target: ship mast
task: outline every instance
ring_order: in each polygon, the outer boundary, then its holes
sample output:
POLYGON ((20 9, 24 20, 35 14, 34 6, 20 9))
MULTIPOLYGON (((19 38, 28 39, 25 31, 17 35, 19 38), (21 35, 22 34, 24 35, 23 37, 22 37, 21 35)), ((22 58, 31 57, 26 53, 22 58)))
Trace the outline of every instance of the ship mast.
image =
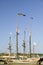
MULTIPOLYGON (((16 21, 16 57, 18 60, 18 33, 19 35, 18 30, 18 21, 16 21)), ((26 15, 22 13, 18 13, 17 16, 26 16, 26 15)))
POLYGON ((25 39, 26 31, 24 29, 24 35, 23 46, 23 59, 25 59, 25 49, 26 45, 24 44, 26 44, 25 39))
POLYGON ((30 27, 29 38, 29 49, 30 59, 31 57, 31 49, 32 37, 32 23, 33 17, 29 18, 31 19, 30 23, 30 27))
POLYGON ((16 22, 17 27, 16 25, 16 58, 18 58, 18 26, 16 22))
POLYGON ((11 34, 13 33, 10 33, 9 36, 9 41, 8 45, 10 45, 8 47, 9 51, 9 55, 11 55, 12 51, 11 40, 11 34))

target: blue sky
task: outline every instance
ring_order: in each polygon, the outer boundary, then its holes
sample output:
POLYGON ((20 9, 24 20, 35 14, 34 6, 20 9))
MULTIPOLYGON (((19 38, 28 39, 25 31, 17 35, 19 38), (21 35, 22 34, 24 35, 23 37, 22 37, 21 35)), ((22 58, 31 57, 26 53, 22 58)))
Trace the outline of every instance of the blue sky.
POLYGON ((19 38, 18 43, 19 41, 18 45, 19 43, 19 52, 23 52, 22 44, 23 44, 24 30, 26 27, 26 52, 28 52, 29 46, 29 37, 30 25, 30 21, 31 21, 30 17, 33 17, 32 24, 32 48, 33 46, 34 41, 36 43, 35 50, 36 53, 43 53, 43 0, 0 0, 0 53, 3 52, 8 52, 8 48, 7 50, 8 46, 8 43, 9 39, 8 41, 9 37, 9 33, 12 32, 12 45, 13 49, 12 52, 15 52, 16 50, 16 21, 18 21, 19 33, 19 38), (21 16, 17 16, 17 13, 22 13, 26 14, 26 17, 21 16))

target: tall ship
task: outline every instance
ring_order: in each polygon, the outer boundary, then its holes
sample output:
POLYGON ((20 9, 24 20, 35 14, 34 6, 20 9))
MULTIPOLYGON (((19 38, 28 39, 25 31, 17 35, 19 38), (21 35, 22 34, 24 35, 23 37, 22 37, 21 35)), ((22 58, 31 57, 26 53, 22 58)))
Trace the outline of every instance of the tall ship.
MULTIPOLYGON (((8 46, 9 54, 6 54, 2 56, 0 56, 0 61, 4 62, 5 64, 14 63, 24 63, 24 64, 28 63, 32 63, 36 64, 38 62, 40 65, 40 57, 36 54, 34 52, 34 45, 33 48, 33 54, 31 51, 31 40, 32 34, 32 30, 31 25, 32 27, 32 22, 30 22, 30 26, 29 39, 29 53, 27 53, 29 54, 25 53, 26 47, 26 31, 24 29, 24 37, 22 46, 23 48, 23 53, 19 53, 18 50, 18 34, 19 36, 18 29, 18 22, 16 22, 16 53, 12 53, 12 47, 11 42, 12 44, 11 39, 11 32, 9 36, 9 41, 8 46)), ((27 16, 25 14, 19 13, 16 15, 21 16, 27 16)), ((32 16, 31 19, 33 19, 32 16)), ((43 59, 43 58, 42 57, 42 59, 43 59)))

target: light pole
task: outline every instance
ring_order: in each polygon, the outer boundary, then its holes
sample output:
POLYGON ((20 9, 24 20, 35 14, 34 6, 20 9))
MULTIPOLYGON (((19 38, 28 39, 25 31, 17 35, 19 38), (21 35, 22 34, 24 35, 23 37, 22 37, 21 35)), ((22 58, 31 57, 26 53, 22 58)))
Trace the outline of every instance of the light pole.
MULTIPOLYGON (((18 30, 18 21, 16 21, 16 58, 18 58, 18 33, 19 35, 18 30)), ((22 13, 18 13, 17 16, 26 16, 26 15, 22 13)))
POLYGON ((30 17, 31 21, 30 22, 30 28, 29 39, 29 49, 30 59, 31 57, 31 46, 32 40, 31 42, 32 36, 32 23, 33 17, 30 17))

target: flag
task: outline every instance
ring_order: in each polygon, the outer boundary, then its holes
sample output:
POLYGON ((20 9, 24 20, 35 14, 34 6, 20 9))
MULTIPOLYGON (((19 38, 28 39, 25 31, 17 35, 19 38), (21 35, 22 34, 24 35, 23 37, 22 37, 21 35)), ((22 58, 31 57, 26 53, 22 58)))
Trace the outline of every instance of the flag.
POLYGON ((18 13, 17 15, 23 16, 27 16, 26 15, 22 13, 18 13))

